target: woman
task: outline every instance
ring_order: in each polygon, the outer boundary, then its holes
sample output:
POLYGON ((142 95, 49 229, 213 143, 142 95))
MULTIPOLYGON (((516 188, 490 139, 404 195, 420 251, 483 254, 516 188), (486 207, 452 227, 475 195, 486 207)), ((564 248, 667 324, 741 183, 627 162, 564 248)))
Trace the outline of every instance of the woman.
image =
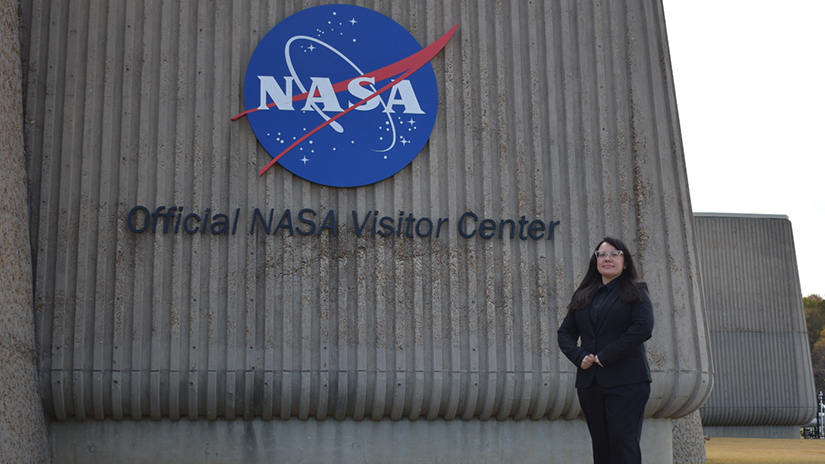
POLYGON ((650 394, 651 376, 643 343, 651 337, 654 322, 653 307, 645 283, 640 282, 629 250, 621 240, 606 237, 597 247, 590 261, 587 273, 568 305, 568 312, 558 331, 558 341, 561 351, 578 367, 576 385, 578 395, 591 437, 595 464, 641 463, 640 439, 645 407, 650 394), (581 339, 581 347, 576 343, 581 339))

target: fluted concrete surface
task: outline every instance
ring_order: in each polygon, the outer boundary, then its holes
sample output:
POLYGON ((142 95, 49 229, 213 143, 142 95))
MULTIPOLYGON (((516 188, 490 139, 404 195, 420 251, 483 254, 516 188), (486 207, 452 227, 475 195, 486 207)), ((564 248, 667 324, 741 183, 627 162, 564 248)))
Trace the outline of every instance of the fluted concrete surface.
POLYGON ((576 369, 557 350, 555 333, 571 293, 583 275, 593 246, 606 234, 622 237, 634 250, 656 306, 657 328, 647 346, 654 380, 647 416, 672 419, 696 411, 711 390, 710 359, 694 245, 693 226, 661 1, 652 0, 606 2, 366 1, 356 3, 393 17, 426 46, 460 23, 459 32, 433 61, 442 100, 435 129, 425 150, 398 175, 369 187, 338 189, 311 184, 276 166, 261 178, 256 172, 270 160, 245 121, 229 121, 244 109, 242 81, 253 48, 277 22, 317 1, 193 2, 36 0, 23 6, 27 38, 26 136, 30 151, 36 265, 35 300, 41 355, 41 383, 47 411, 58 420, 170 418, 283 419, 569 419, 580 415, 573 384, 576 369), (251 234, 243 227, 235 234, 132 233, 126 226, 129 211, 140 204, 149 208, 177 205, 189 212, 238 215, 247 226, 255 210, 315 209, 321 218, 335 210, 341 233, 310 236, 251 234), (459 218, 467 210, 493 220, 526 217, 560 222, 552 240, 465 239, 454 231, 459 218), (351 211, 450 219, 451 230, 437 238, 355 236, 351 211))
POLYGON ((0 234, 2 246, 0 253, 0 463, 50 463, 47 429, 39 392, 36 359, 34 317, 32 309, 32 272, 25 162, 24 156, 21 57, 18 6, 16 1, 0 0, 0 76, 0 193, 0 234))
POLYGON ((703 279, 716 378, 716 387, 701 410, 702 423, 707 427, 756 426, 792 426, 788 433, 798 438, 798 426, 809 423, 815 415, 816 402, 809 346, 791 223, 787 216, 696 213, 697 242, 703 279))

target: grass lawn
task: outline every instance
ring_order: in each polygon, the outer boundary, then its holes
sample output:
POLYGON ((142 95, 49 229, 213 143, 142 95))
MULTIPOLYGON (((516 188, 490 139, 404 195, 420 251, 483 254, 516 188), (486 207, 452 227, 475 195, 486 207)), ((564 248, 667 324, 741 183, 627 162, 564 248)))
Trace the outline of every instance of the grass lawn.
POLYGON ((825 463, 825 440, 781 439, 724 438, 715 437, 705 442, 707 455, 709 464, 802 464, 825 463))

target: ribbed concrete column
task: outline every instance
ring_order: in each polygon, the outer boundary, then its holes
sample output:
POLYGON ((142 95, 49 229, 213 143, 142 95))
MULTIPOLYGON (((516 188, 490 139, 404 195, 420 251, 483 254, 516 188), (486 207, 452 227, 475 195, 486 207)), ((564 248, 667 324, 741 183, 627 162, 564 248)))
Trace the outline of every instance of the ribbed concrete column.
POLYGON ((29 40, 26 113, 36 240, 36 283, 42 388, 49 414, 59 421, 117 420, 278 420, 359 421, 427 421, 465 419, 510 424, 526 420, 571 422, 581 414, 573 387, 575 369, 557 350, 555 332, 595 243, 606 233, 624 238, 636 253, 656 307, 657 327, 648 346, 654 382, 647 414, 669 434, 670 420, 698 409, 711 389, 710 359, 693 240, 693 227, 661 1, 357 1, 392 18, 427 46, 460 23, 459 31, 433 63, 440 93, 439 115, 428 145, 412 164, 391 178, 367 187, 335 189, 308 183, 277 166, 260 178, 257 171, 270 160, 246 120, 230 121, 243 107, 243 78, 252 51, 274 24, 318 1, 163 2, 131 0, 91 1, 36 0, 23 5, 29 40), (187 213, 238 216, 238 232, 224 235, 157 229, 138 234, 128 229, 129 212, 140 205, 150 211, 175 205, 187 213), (465 212, 492 219, 559 221, 553 235, 538 239, 461 237, 456 227, 465 212), (364 217, 369 210, 389 217, 450 218, 440 237, 356 235, 352 211, 364 217), (306 208, 316 211, 316 221, 335 211, 340 234, 301 235, 249 233, 256 209, 275 218, 306 208))
POLYGON ((0 462, 17 463, 49 463, 49 452, 45 419, 38 386, 32 303, 32 276, 28 205, 23 140, 23 120, 20 47, 17 2, 12 0, 0 0, 0 84, 0 193, 0 234, 2 246, 0 253, 0 462))
POLYGON ((716 387, 700 411, 706 435, 716 436, 782 438, 799 438, 799 426, 808 424, 816 414, 817 404, 805 316, 797 267, 792 225, 787 216, 701 213, 696 215, 697 245, 701 262, 714 364, 717 370, 716 387))

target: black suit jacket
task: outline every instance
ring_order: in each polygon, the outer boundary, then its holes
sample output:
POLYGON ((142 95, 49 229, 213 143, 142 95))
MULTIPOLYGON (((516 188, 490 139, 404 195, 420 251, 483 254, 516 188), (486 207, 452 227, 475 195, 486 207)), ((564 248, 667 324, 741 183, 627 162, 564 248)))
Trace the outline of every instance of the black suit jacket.
POLYGON ((591 323, 588 308, 577 310, 572 314, 568 313, 558 330, 558 343, 561 350, 577 367, 576 388, 588 388, 596 380, 600 386, 610 387, 651 381, 651 375, 643 343, 651 337, 654 324, 653 306, 645 283, 638 283, 644 300, 630 305, 625 304, 618 296, 617 289, 611 292, 601 309, 596 327, 591 323), (580 368, 583 358, 591 353, 596 354, 604 367, 594 364, 587 370, 580 368), (581 338, 581 345, 576 344, 581 338))

